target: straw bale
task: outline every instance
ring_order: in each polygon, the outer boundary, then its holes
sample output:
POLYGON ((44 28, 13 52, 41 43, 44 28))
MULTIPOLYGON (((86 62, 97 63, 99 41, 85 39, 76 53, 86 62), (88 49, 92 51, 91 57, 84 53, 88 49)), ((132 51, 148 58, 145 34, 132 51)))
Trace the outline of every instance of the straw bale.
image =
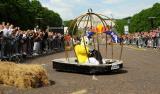
POLYGON ((41 65, 27 64, 16 64, 12 62, 0 62, 0 84, 4 84, 12 86, 15 86, 21 88, 30 88, 34 87, 33 88, 49 85, 49 83, 46 71, 41 65))

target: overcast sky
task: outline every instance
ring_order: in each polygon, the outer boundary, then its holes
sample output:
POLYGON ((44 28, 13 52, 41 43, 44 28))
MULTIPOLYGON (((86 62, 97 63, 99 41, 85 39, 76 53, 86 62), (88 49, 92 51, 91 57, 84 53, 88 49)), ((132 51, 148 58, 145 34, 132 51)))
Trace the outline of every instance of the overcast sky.
POLYGON ((136 13, 140 12, 142 10, 153 6, 154 3, 159 2, 160 4, 160 0, 40 0, 40 1, 44 7, 48 7, 48 9, 52 10, 58 13, 59 13, 63 20, 66 20, 73 19, 81 14, 86 13, 89 8, 92 8, 93 12, 99 13, 111 17, 112 14, 114 18, 122 18, 134 15, 136 13))

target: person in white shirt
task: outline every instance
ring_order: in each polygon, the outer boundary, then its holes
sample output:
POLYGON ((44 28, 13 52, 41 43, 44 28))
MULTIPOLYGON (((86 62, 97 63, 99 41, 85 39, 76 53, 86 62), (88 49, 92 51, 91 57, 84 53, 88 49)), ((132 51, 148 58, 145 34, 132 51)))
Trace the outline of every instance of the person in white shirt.
POLYGON ((8 32, 8 26, 5 26, 3 30, 3 35, 4 37, 8 37, 9 33, 8 35, 9 30, 8 32))
POLYGON ((15 26, 11 25, 9 27, 9 37, 11 35, 14 29, 14 27, 15 26))

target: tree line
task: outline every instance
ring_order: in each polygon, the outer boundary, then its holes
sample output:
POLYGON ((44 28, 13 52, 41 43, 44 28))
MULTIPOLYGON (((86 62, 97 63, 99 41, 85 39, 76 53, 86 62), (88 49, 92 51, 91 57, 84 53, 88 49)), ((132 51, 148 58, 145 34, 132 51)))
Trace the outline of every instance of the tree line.
POLYGON ((153 7, 146 9, 145 9, 140 12, 136 14, 131 17, 129 17, 121 19, 117 19, 116 22, 117 26, 116 24, 117 31, 121 34, 125 33, 124 32, 124 27, 125 25, 129 25, 129 29, 130 27, 129 31, 130 33, 137 32, 145 32, 150 30, 156 28, 160 27, 160 3, 155 3, 153 6, 153 7))
POLYGON ((8 22, 20 27, 22 28, 20 29, 28 29, 33 28, 38 25, 39 27, 43 29, 47 27, 45 26, 61 26, 62 24, 62 20, 59 14, 53 11, 48 9, 48 8, 42 6, 40 2, 37 0, 0 0, 0 22, 8 22))

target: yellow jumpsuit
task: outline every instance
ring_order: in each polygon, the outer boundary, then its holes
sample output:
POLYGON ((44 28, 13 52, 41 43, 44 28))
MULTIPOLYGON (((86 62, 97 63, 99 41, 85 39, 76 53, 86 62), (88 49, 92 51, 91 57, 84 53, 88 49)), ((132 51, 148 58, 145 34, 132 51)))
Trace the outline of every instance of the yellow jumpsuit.
POLYGON ((75 52, 77 56, 79 64, 80 63, 81 64, 85 64, 88 60, 89 48, 87 46, 86 48, 82 45, 76 45, 75 48, 75 52))

